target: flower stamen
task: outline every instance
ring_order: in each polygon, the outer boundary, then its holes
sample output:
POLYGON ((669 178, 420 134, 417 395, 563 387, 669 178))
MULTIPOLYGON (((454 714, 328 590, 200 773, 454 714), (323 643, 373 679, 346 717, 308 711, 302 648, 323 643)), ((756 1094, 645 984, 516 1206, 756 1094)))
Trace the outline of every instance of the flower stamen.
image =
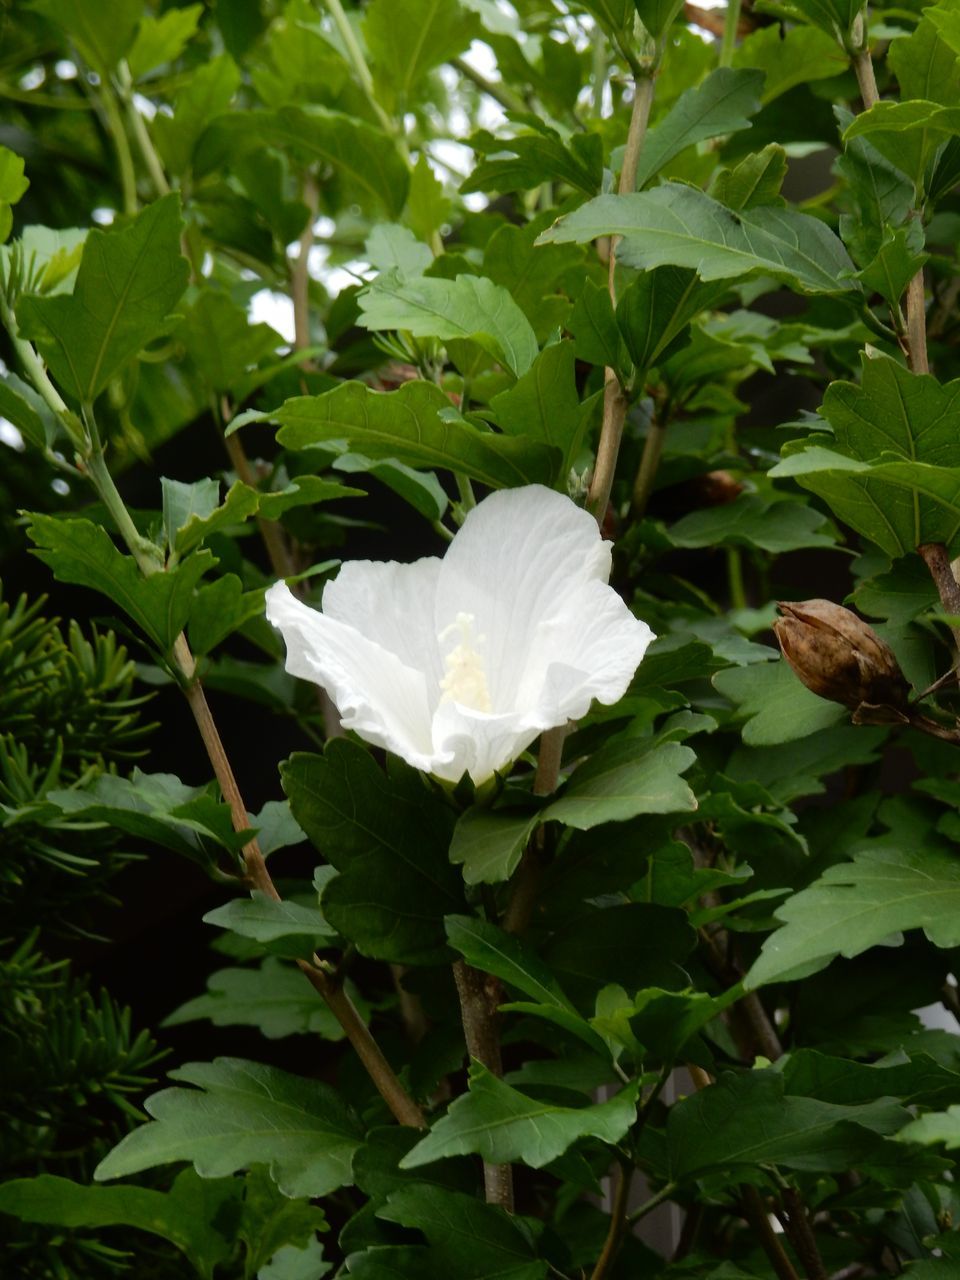
POLYGON ((471 709, 486 712, 492 710, 483 659, 475 646, 485 643, 485 636, 478 636, 474 642, 473 631, 474 615, 460 611, 454 621, 440 633, 438 638, 442 644, 450 635, 459 633, 459 643, 443 658, 447 673, 440 681, 440 687, 443 693, 442 701, 451 700, 471 709))

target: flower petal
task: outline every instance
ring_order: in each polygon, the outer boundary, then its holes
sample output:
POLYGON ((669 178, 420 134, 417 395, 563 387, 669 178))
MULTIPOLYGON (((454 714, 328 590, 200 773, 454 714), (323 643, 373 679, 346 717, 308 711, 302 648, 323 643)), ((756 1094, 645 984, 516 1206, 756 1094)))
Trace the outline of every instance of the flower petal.
POLYGON ((438 557, 427 557, 408 564, 393 562, 347 561, 341 568, 336 578, 326 584, 322 598, 323 611, 326 616, 347 625, 400 659, 407 667, 423 671, 427 681, 429 700, 435 688, 437 700, 440 695, 439 684, 443 671, 434 619, 435 600, 441 561, 438 557))
POLYGON ((401 659, 345 623, 309 607, 295 597, 283 582, 277 583, 266 592, 266 618, 282 632, 287 648, 286 670, 293 675, 313 681, 326 689, 339 711, 345 728, 354 730, 367 741, 396 753, 416 768, 432 771, 435 767, 431 728, 431 714, 424 673, 404 664, 401 659))
POLYGON ((538 736, 541 727, 529 723, 520 713, 514 712, 498 715, 477 711, 449 700, 441 703, 434 714, 433 731, 436 760, 445 762, 432 768, 436 776, 456 783, 466 771, 476 785, 481 785, 497 772, 510 765, 538 736))
POLYGON ((518 695, 539 625, 565 613, 564 604, 577 585, 593 580, 605 584, 610 570, 610 545, 602 540, 594 518, 563 495, 540 485, 494 492, 470 512, 442 561, 437 586, 435 630, 439 635, 461 613, 473 614, 477 648, 483 657, 494 714, 519 709, 518 695))

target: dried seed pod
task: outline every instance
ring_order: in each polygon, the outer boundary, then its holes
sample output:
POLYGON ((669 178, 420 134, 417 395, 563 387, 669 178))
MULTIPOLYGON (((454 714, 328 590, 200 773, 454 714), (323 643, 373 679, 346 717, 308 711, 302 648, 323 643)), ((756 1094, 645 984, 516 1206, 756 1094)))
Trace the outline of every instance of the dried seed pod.
POLYGON ((816 599, 802 602, 778 602, 782 616, 773 626, 784 657, 802 682, 817 695, 855 709, 863 707, 901 709, 906 708, 910 690, 893 652, 870 626, 849 609, 826 600, 816 599))

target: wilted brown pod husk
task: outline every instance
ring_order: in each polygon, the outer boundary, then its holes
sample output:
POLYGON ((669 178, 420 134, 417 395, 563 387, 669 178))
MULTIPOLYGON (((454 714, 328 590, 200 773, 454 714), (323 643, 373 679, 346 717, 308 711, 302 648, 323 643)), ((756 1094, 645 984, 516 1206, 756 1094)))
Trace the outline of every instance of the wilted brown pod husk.
POLYGON ((893 652, 870 626, 849 609, 822 598, 800 602, 778 602, 778 608, 783 616, 774 623, 774 630, 783 654, 801 681, 818 696, 856 709, 864 706, 902 710, 907 706, 910 690, 893 652))

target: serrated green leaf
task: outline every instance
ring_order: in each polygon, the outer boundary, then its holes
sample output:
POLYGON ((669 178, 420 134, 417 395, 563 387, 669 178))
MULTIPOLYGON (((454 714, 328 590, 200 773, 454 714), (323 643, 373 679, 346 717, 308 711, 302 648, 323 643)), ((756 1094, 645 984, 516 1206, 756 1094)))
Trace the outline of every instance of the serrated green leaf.
POLYGON ((846 278, 853 266, 837 236, 820 220, 794 211, 765 205, 735 213, 695 188, 667 182, 652 190, 620 196, 602 195, 561 218, 539 238, 542 243, 587 242, 603 235, 623 236, 617 255, 624 264, 645 270, 664 264, 694 268, 704 281, 760 274, 776 278, 805 293, 842 293, 857 289, 856 283, 846 278))
POLYGON ((528 841, 540 821, 538 813, 496 810, 474 805, 464 811, 454 829, 449 854, 452 864, 463 866, 463 877, 466 884, 493 884, 509 879, 516 869, 528 841))
POLYGON ((323 855, 339 872, 324 888, 321 907, 330 924, 354 943, 362 954, 402 963, 439 963, 448 957, 442 917, 463 910, 461 877, 447 859, 452 823, 449 809, 431 794, 417 772, 393 760, 389 776, 383 773, 366 750, 344 738, 330 741, 323 756, 296 754, 281 766, 281 779, 295 818, 323 855))
POLYGON ((191 647, 196 655, 205 655, 245 623, 263 614, 263 590, 244 592, 239 578, 233 574, 227 574, 198 589, 192 604, 188 624, 188 634, 191 647))
POLYGON ((25 162, 23 158, 6 147, 0 145, 0 245, 9 237, 13 225, 12 206, 17 203, 29 187, 29 180, 24 177, 25 162))
POLYGON ((266 956, 259 969, 229 968, 216 971, 207 979, 207 991, 182 1004, 164 1019, 164 1026, 177 1026, 207 1018, 214 1026, 254 1026, 268 1039, 277 1039, 296 1034, 312 1034, 330 1042, 343 1039, 343 1030, 329 1009, 299 971, 274 956, 266 956))
POLYGON ((107 9, 97 0, 31 0, 31 7, 55 24, 77 47, 86 61, 100 74, 108 74, 116 65, 131 43, 142 11, 142 0, 115 0, 107 9))
POLYGON ((821 969, 838 954, 850 958, 900 935, 903 930, 921 928, 936 947, 960 946, 960 862, 947 847, 931 839, 907 849, 893 837, 878 838, 855 855, 853 861, 829 867, 820 879, 779 906, 775 915, 784 923, 766 941, 745 982, 750 988, 821 969))
POLYGON ((142 15, 135 39, 127 57, 128 66, 133 80, 139 80, 157 68, 178 58, 195 33, 203 10, 203 4, 193 4, 182 8, 169 9, 158 17, 148 13, 142 15))
POLYGON ((787 0, 782 6, 792 14, 817 26, 846 47, 847 40, 854 21, 863 6, 860 0, 787 0))
POLYGON ((531 483, 553 484, 559 471, 559 453, 540 442, 479 431, 464 420, 445 416, 453 408, 444 393, 433 384, 418 380, 409 382, 392 392, 374 392, 360 382, 348 382, 321 396, 294 398, 265 416, 282 426, 277 438, 285 448, 301 449, 330 440, 345 440, 371 458, 395 458, 413 467, 437 467, 466 474, 496 489, 531 483))
POLYGON ((235 899, 206 913, 202 918, 204 923, 212 924, 266 944, 289 938, 310 940, 313 945, 336 935, 317 907, 308 907, 289 900, 276 901, 255 890, 250 899, 235 899))
POLYGON ((859 114, 848 127, 843 136, 844 142, 863 136, 894 165, 908 175, 917 185, 921 185, 928 162, 941 144, 960 133, 960 107, 944 107, 935 102, 914 99, 901 102, 885 100, 875 103, 870 109, 859 114))
POLYGON ((435 337, 441 340, 464 339, 473 341, 518 377, 528 370, 538 354, 537 340, 529 322, 507 290, 480 276, 460 275, 454 280, 423 277, 411 279, 393 271, 380 276, 375 283, 359 295, 360 325, 373 330, 405 330, 417 337, 435 337))
POLYGON ((259 1280, 271 1273, 270 1260, 275 1260, 274 1280, 317 1280, 331 1268, 323 1260, 314 1233, 328 1229, 325 1215, 321 1209, 303 1200, 291 1200, 282 1193, 262 1166, 257 1166, 247 1175, 241 1217, 237 1232, 246 1247, 245 1276, 259 1280), (312 1265, 312 1270, 306 1270, 307 1262, 312 1265))
POLYGON ((213 1280, 214 1269, 228 1260, 234 1249, 233 1239, 219 1228, 237 1209, 244 1185, 238 1180, 201 1180, 191 1168, 180 1172, 169 1192, 127 1186, 110 1188, 82 1185, 68 1179, 47 1174, 10 1181, 0 1185, 0 1212, 11 1214, 25 1221, 75 1229, 126 1226, 150 1233, 170 1242, 190 1260, 202 1280, 213 1280))
POLYGON ((472 148, 482 157, 459 189, 464 194, 480 191, 510 192, 529 190, 545 182, 563 183, 592 197, 601 187, 603 175, 603 144, 598 134, 575 135, 567 145, 556 131, 545 127, 535 127, 526 133, 504 138, 484 130, 476 132, 470 139, 472 148))
POLYGON ((207 288, 199 296, 176 331, 176 338, 183 343, 194 365, 210 389, 216 392, 237 391, 252 366, 256 366, 263 358, 274 353, 284 340, 271 326, 263 323, 251 324, 246 311, 225 294, 207 288))
POLYGON ((171 1078, 198 1088, 167 1088, 151 1096, 144 1105, 154 1120, 128 1134, 99 1164, 93 1176, 100 1182, 177 1161, 191 1161, 202 1178, 224 1177, 255 1163, 268 1164, 275 1181, 286 1196, 321 1197, 351 1182, 350 1160, 362 1141, 362 1129, 354 1116, 330 1088, 318 1082, 242 1059, 219 1058, 211 1063, 190 1063, 170 1073, 171 1078))
POLYGON ((92 402, 129 360, 169 326, 169 313, 183 293, 190 269, 180 250, 181 221, 179 195, 173 193, 158 200, 126 224, 108 231, 94 229, 87 235, 72 295, 22 296, 16 309, 21 335, 35 343, 61 386, 82 402, 92 402))
POLYGON ((798 502, 765 500, 755 495, 742 494, 732 502, 690 513, 668 529, 667 536, 674 545, 685 547, 707 547, 728 544, 758 547, 772 554, 780 554, 803 548, 833 548, 837 542, 824 515, 811 507, 798 502))
POLYGON ((416 95, 429 71, 468 49, 472 41, 481 36, 482 28, 476 15, 463 9, 455 0, 374 0, 365 11, 363 25, 364 37, 373 62, 373 74, 380 98, 389 109, 403 111, 416 95))
POLYGON ((640 190, 676 156, 686 148, 706 139, 728 135, 750 127, 750 117, 759 110, 763 71, 717 67, 699 86, 685 90, 662 119, 647 134, 640 155, 635 189, 640 190))
POLYGON ((547 347, 537 357, 528 371, 510 388, 494 397, 489 404, 495 421, 506 434, 542 442, 557 449, 564 459, 563 470, 567 471, 580 446, 583 422, 575 379, 575 354, 572 342, 560 342, 547 347))
POLYGON ((482 972, 493 974, 534 1000, 574 1012, 573 1006, 548 968, 521 940, 491 923, 468 916, 448 916, 445 922, 448 941, 472 966, 482 972))
POLYGON ((158 648, 166 653, 184 627, 190 612, 194 590, 203 575, 215 563, 210 551, 198 551, 175 569, 144 577, 131 556, 123 555, 115 546, 106 530, 83 519, 62 520, 35 513, 30 516, 29 535, 36 545, 35 554, 51 567, 57 580, 89 587, 100 592, 126 613, 158 648))
POLYGON ((949 1149, 960 1147, 960 1105, 954 1105, 941 1112, 922 1115, 905 1126, 897 1136, 898 1140, 926 1145, 943 1144, 949 1149))
POLYGON ((643 740, 624 740, 608 744, 579 766, 557 799, 542 812, 541 821, 553 820, 584 830, 606 822, 623 821, 641 814, 676 813, 694 810, 697 804, 694 794, 680 776, 697 758, 691 748, 670 742, 655 745, 643 740))
POLYGON ((226 111, 241 83, 240 71, 231 57, 224 53, 210 59, 195 69, 177 96, 173 117, 160 113, 151 122, 158 149, 167 169, 176 174, 187 173, 192 167, 197 143, 213 120, 226 111))
POLYGON ((195 482, 186 483, 161 476, 163 523, 168 545, 172 549, 176 547, 177 534, 194 516, 203 521, 219 506, 220 482, 213 479, 202 479, 195 482))
POLYGON ((787 663, 782 660, 739 668, 732 668, 716 673, 712 679, 717 690, 737 705, 741 716, 746 720, 742 733, 744 742, 752 746, 769 746, 802 738, 825 729, 846 719, 849 714, 845 708, 815 695, 802 684, 787 663))
POLYGON ((616 324, 637 370, 645 371, 662 358, 667 358, 682 347, 686 330, 696 316, 714 306, 729 291, 726 282, 704 284, 694 270, 670 266, 662 266, 642 273, 625 289, 619 299, 616 311, 616 324))
POLYGON ((785 29, 776 23, 752 32, 740 42, 733 55, 733 67, 756 68, 764 77, 760 101, 765 105, 799 85, 841 74, 849 62, 847 55, 830 36, 815 28, 802 26, 785 29))
POLYGON ((631 1084, 608 1102, 576 1109, 534 1100, 494 1076, 476 1061, 470 1068, 470 1091, 453 1102, 447 1112, 401 1161, 400 1168, 411 1168, 453 1155, 476 1153, 492 1164, 519 1161, 538 1169, 560 1156, 580 1137, 592 1136, 613 1144, 621 1139, 635 1119, 639 1084, 631 1084))
POLYGON ((777 144, 769 144, 760 151, 747 156, 733 168, 719 170, 711 189, 711 194, 721 203, 734 210, 747 209, 763 205, 781 203, 780 190, 787 172, 787 159, 785 150, 777 144))

